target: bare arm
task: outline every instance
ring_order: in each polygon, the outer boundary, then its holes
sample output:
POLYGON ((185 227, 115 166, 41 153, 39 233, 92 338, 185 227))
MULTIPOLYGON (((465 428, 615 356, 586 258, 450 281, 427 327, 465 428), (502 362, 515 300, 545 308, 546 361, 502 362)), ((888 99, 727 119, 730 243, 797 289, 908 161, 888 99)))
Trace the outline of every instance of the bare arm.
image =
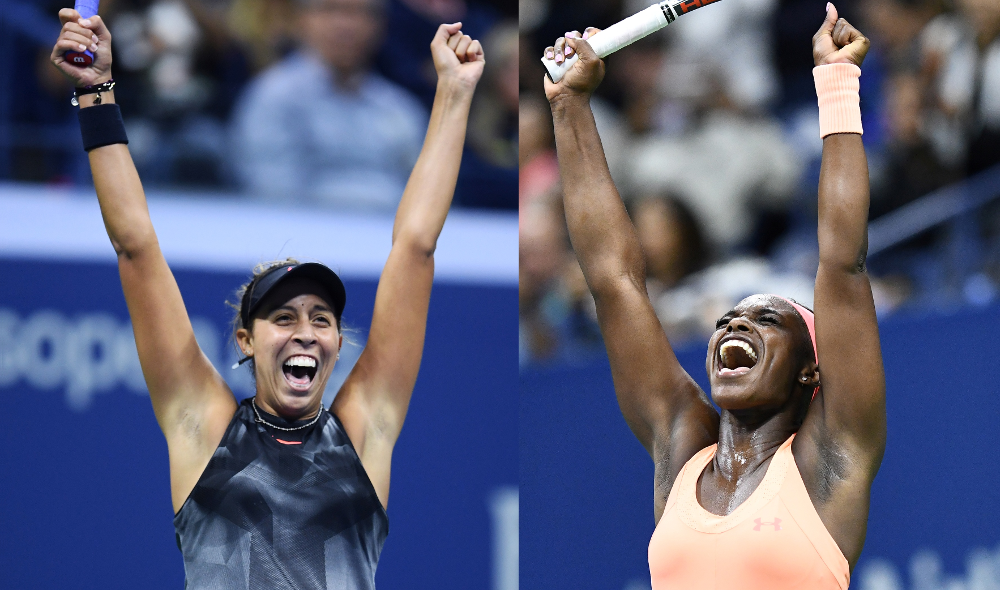
MULTIPOLYGON (((89 156, 96 192, 107 231, 118 258, 122 287, 132 322, 139 357, 157 420, 167 439, 170 454, 171 476, 175 511, 194 486, 235 411, 235 402, 226 385, 199 348, 176 282, 161 253, 148 211, 142 186, 128 150, 123 143, 91 149, 89 156)), ((79 15, 72 9, 64 9, 59 13, 64 27, 53 53, 53 62, 79 86, 100 83, 110 78, 110 35, 99 17, 92 17, 89 29, 78 23, 79 15), (61 56, 71 42, 83 39, 91 30, 99 39, 94 64, 88 68, 78 68, 64 63, 61 56)), ((80 97, 80 108, 92 108, 95 95, 80 97)), ((102 104, 114 104, 113 91, 101 94, 102 104)))
MULTIPOLYGON (((815 288, 815 322, 821 390, 811 404, 793 447, 801 475, 820 517, 853 569, 860 555, 866 534, 871 487, 879 467, 886 443, 885 383, 873 297, 865 266, 869 196, 867 161, 859 133, 836 133, 825 137, 819 187, 819 236, 820 259, 815 288)), ((813 40, 815 65, 848 63, 860 66, 868 49, 868 41, 843 19, 839 19, 832 4, 823 25, 813 40)))
MULTIPOLYGON (((867 222, 869 203, 869 183, 866 157, 861 136, 857 134, 839 133, 825 137, 819 188, 819 237, 820 259, 815 292, 816 326, 822 393, 811 411, 821 412, 821 424, 830 435, 843 442, 858 464, 873 478, 885 447, 886 428, 885 383, 873 297, 865 263, 867 251, 867 222)), ((817 65, 833 63, 852 63, 861 66, 869 41, 843 19, 837 20, 836 8, 831 13, 814 40, 814 53, 817 65)))
MULTIPOLYGON (((603 78, 604 66, 587 43, 576 39, 559 39, 549 51, 563 53, 565 43, 579 52, 579 61, 558 85, 546 79, 546 93, 552 109, 565 212, 570 238, 597 306, 598 318, 608 353, 619 406, 630 428, 659 466, 663 459, 678 468, 696 451, 716 440, 718 417, 703 392, 680 365, 659 322, 646 291, 644 259, 638 237, 610 175, 589 102, 590 97, 603 78)), ((666 483, 671 483, 675 471, 671 469, 666 483)), ((588 36, 597 30, 588 28, 588 36)))
POLYGON ((340 417, 383 504, 387 504, 392 449, 402 428, 421 361, 434 269, 433 255, 454 194, 462 154, 468 116, 474 90, 483 70, 484 58, 479 42, 459 33, 460 23, 440 26, 431 45, 439 80, 424 146, 410 177, 398 208, 393 231, 393 245, 379 282, 372 324, 366 348, 335 400, 331 409, 340 417))

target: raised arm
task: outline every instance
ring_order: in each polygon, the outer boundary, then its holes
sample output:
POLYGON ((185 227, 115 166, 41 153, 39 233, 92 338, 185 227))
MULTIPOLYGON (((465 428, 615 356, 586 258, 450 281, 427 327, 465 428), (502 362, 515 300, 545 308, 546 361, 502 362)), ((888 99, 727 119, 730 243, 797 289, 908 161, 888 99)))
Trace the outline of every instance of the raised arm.
POLYGON ((391 454, 403 424, 421 361, 434 269, 434 251, 452 200, 457 180, 472 97, 485 63, 480 43, 460 33, 461 23, 440 26, 431 44, 431 50, 438 75, 438 84, 424 145, 407 184, 397 211, 392 238, 392 247, 378 285, 372 324, 366 347, 351 374, 338 394, 331 409, 342 421, 383 504, 387 505, 391 454))
MULTIPOLYGON (((818 233, 820 258, 815 291, 815 320, 821 392, 814 402, 804 427, 821 427, 849 449, 850 456, 861 460, 859 466, 869 471, 872 479, 884 452, 886 432, 885 383, 873 297, 866 268, 869 185, 867 162, 861 135, 857 133, 835 133, 825 136, 819 187, 818 233)), ((828 64, 850 64, 860 67, 868 48, 868 40, 845 20, 839 18, 833 6, 814 40, 814 56, 817 67, 835 67, 828 64)))
MULTIPOLYGON (((610 175, 590 104, 590 97, 603 78, 605 66, 585 41, 575 38, 561 39, 545 51, 565 56, 565 45, 579 53, 579 61, 558 84, 545 79, 545 90, 551 106, 567 224, 571 241, 597 305, 598 319, 608 353, 619 407, 631 429, 659 466, 663 458, 678 468, 695 452, 716 440, 718 417, 703 392, 680 365, 659 322, 646 291, 644 258, 635 230, 610 175)), ((656 478, 671 485, 675 471, 670 469, 656 478)), ((587 29, 587 38, 598 30, 587 29)))
MULTIPOLYGON (((132 322, 139 357, 157 420, 166 437, 170 454, 171 480, 175 510, 179 509, 213 452, 236 408, 234 400, 226 385, 199 348, 176 282, 161 253, 148 211, 143 189, 126 145, 117 143, 90 150, 89 157, 97 196, 105 225, 118 259, 122 287, 132 322)), ((98 15, 83 21, 73 9, 62 9, 59 14, 63 29, 52 53, 52 62, 79 87, 98 84, 111 79, 111 35, 98 15), (84 43, 94 43, 95 62, 86 69, 66 63, 62 54, 69 50, 78 51, 84 43)), ((95 94, 80 96, 80 109, 101 108, 114 104, 114 93, 101 92, 101 107, 95 107, 95 94)))

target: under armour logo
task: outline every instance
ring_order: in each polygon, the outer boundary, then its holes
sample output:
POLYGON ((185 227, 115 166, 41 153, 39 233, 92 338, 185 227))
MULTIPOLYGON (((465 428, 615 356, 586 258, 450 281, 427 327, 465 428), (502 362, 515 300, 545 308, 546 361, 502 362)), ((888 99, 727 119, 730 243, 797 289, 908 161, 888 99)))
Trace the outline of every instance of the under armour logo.
POLYGON ((781 531, 781 519, 775 517, 773 522, 762 522, 760 517, 754 520, 755 524, 753 530, 759 532, 762 526, 774 526, 774 531, 781 531))

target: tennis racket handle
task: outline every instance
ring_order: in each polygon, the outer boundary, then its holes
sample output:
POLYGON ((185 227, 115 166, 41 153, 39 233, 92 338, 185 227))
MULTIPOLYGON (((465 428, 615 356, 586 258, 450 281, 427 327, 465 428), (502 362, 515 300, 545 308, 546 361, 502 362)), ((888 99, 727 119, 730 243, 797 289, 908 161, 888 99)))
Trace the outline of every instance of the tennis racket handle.
MULTIPOLYGON (((92 64, 94 60, 94 56, 91 51, 87 50, 81 52, 67 52, 63 55, 66 61, 80 67, 86 67, 92 64)), ((81 16, 85 20, 98 14, 99 0, 76 0, 74 8, 81 16)))
MULTIPOLYGON (((600 58, 604 57, 635 42, 673 22, 680 16, 707 5, 712 4, 721 0, 663 0, 657 4, 651 6, 599 32, 588 40, 591 46, 600 58)), ((554 82, 559 82, 578 59, 576 53, 559 65, 553 60, 542 58, 549 77, 554 82)))
MULTIPOLYGON (((598 56, 602 58, 664 27, 677 17, 671 12, 671 0, 667 0, 649 7, 601 31, 589 38, 588 42, 598 56)), ((578 61, 578 56, 574 54, 561 63, 556 63, 554 59, 547 59, 543 57, 542 61, 552 82, 559 82, 565 74, 578 61)))

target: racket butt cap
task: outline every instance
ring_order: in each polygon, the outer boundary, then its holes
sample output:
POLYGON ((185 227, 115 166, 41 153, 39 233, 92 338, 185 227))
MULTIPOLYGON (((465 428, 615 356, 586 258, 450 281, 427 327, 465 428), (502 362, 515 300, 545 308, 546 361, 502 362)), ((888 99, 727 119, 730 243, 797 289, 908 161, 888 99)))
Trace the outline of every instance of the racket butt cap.
POLYGON ((79 67, 85 67, 90 66, 93 62, 93 54, 89 51, 84 52, 67 52, 64 57, 67 62, 79 67))

